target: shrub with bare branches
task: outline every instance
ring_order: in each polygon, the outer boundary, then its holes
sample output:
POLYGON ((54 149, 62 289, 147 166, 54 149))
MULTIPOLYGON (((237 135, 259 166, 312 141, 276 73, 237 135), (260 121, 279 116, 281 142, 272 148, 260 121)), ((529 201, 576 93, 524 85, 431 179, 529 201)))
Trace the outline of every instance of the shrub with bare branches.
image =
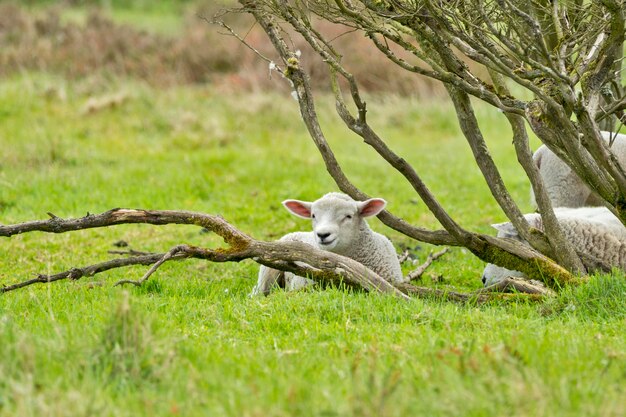
POLYGON ((339 116, 348 128, 357 134, 408 181, 445 230, 426 230, 385 212, 380 217, 387 225, 413 238, 431 243, 464 246, 482 259, 558 285, 577 280, 574 275, 586 272, 587 256, 578 253, 564 237, 532 157, 527 132, 528 127, 604 200, 605 204, 625 223, 626 219, 626 174, 606 141, 602 140, 600 125, 610 129, 622 118, 626 101, 620 79, 624 33, 625 5, 621 0, 555 2, 539 0, 529 2, 518 0, 485 1, 425 0, 239 0, 241 8, 236 11, 252 14, 271 41, 278 57, 261 56, 290 80, 298 100, 302 117, 331 174, 341 190, 355 198, 364 199, 366 194, 354 186, 344 174, 325 138, 316 113, 313 86, 291 38, 294 33, 311 47, 329 70, 339 116), (478 234, 465 229, 447 213, 412 166, 393 150, 368 122, 366 104, 361 94, 361 83, 344 62, 352 51, 342 47, 320 26, 320 21, 341 25, 370 39, 371 50, 397 66, 398 71, 427 77, 442 82, 455 108, 458 122, 477 163, 494 197, 521 237, 532 246, 525 248, 511 241, 478 234), (482 100, 504 114, 511 124, 513 148, 531 183, 543 220, 544 232, 531 227, 510 195, 490 154, 475 116, 471 98, 482 100), (466 62, 483 67, 487 71, 480 71, 466 62))

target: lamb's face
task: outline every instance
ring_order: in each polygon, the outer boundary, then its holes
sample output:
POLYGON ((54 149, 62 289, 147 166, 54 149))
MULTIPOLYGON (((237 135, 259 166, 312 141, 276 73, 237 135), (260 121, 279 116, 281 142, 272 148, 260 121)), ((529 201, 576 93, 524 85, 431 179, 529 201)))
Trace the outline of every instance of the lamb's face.
POLYGON ((353 245, 358 237, 359 232, 363 219, 359 212, 356 202, 333 199, 321 199, 312 204, 311 215, 313 229, 316 241, 320 249, 326 250, 338 253, 344 253, 353 245))
POLYGON ((482 277, 482 281, 485 287, 495 284, 501 281, 507 277, 519 277, 526 278, 526 275, 519 271, 506 269, 507 268, 500 267, 494 264, 487 264, 483 272, 482 277))
POLYGON ((312 203, 295 200, 287 200, 282 203, 290 212, 300 217, 311 219, 316 242, 319 248, 341 254, 347 253, 357 242, 360 237, 361 232, 366 226, 363 218, 376 215, 385 208, 386 202, 381 199, 372 199, 362 202, 355 201, 343 194, 331 193, 312 203))

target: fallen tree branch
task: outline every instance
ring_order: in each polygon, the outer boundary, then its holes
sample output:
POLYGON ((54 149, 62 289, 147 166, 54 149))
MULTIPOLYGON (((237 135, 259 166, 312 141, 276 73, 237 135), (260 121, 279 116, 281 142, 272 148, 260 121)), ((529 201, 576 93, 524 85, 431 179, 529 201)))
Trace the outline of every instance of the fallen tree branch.
POLYGON ((493 301, 530 301, 535 302, 544 300, 544 295, 540 294, 517 293, 506 293, 494 291, 487 292, 482 289, 468 293, 463 293, 454 291, 425 287, 416 286, 408 283, 396 284, 396 286, 399 290, 408 295, 419 298, 432 299, 462 303, 472 303, 481 304, 493 301))
MULTIPOLYGON (((138 281, 120 280, 115 285, 130 284, 141 286, 164 262, 189 258, 203 259, 215 262, 238 262, 245 259, 252 259, 259 263, 278 270, 292 272, 302 276, 308 276, 316 281, 324 283, 341 283, 368 291, 387 293, 407 300, 409 296, 450 301, 483 303, 494 300, 515 300, 528 299, 534 301, 540 300, 549 290, 531 292, 529 284, 525 286, 517 280, 507 286, 486 288, 472 293, 465 293, 415 286, 405 282, 394 286, 363 265, 349 258, 326 251, 322 251, 301 242, 264 242, 255 240, 237 229, 219 216, 183 211, 163 211, 115 209, 96 215, 92 214, 76 219, 63 219, 54 215, 48 220, 9 225, 0 225, 0 236, 11 236, 22 233, 38 231, 57 233, 129 223, 142 223, 159 225, 172 224, 192 224, 211 230, 232 244, 230 248, 207 249, 186 245, 178 245, 166 252, 116 259, 51 275, 40 274, 36 278, 0 288, 0 294, 38 283, 48 283, 64 279, 76 280, 84 276, 91 276, 111 269, 134 265, 153 265, 138 281), (530 294, 503 294, 498 292, 509 288, 530 294)), ((429 255, 425 263, 418 268, 423 271, 435 260, 447 252, 447 248, 439 252, 429 255)))
POLYGON ((176 258, 197 258, 217 262, 238 262, 245 259, 252 259, 259 263, 277 269, 295 273, 302 276, 309 276, 316 281, 342 283, 375 292, 389 293, 401 298, 408 299, 408 297, 378 275, 363 265, 349 258, 326 251, 322 251, 300 242, 264 242, 258 241, 243 233, 220 217, 196 212, 123 209, 118 208, 96 215, 92 214, 76 219, 62 219, 56 215, 47 220, 34 221, 11 225, 0 225, 0 236, 8 237, 23 233, 38 231, 53 233, 59 233, 124 224, 135 224, 139 223, 156 225, 175 224, 190 224, 205 228, 221 236, 230 247, 213 249, 202 248, 186 245, 175 246, 168 253, 116 260, 80 269, 78 268, 52 276, 43 276, 5 288, 4 292, 36 283, 47 283, 72 276, 81 277, 80 273, 74 271, 88 271, 92 275, 103 270, 139 263, 140 257, 153 267, 134 285, 143 283, 165 261, 176 258))

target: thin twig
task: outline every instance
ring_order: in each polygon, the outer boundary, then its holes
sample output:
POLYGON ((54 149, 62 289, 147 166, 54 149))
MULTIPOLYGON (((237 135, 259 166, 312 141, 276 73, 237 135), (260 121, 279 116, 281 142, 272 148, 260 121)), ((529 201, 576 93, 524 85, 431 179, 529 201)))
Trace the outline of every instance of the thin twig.
POLYGON ((442 256, 449 251, 449 248, 445 248, 437 253, 430 252, 425 262, 417 268, 411 272, 404 278, 404 282, 408 283, 413 280, 420 278, 429 266, 436 260, 442 256))
POLYGON ((114 284, 114 286, 119 286, 125 284, 132 284, 136 286, 141 286, 162 264, 178 255, 184 255, 178 257, 183 258, 187 248, 187 245, 180 245, 173 248, 162 256, 157 262, 153 264, 151 268, 147 271, 141 279, 137 280, 121 280, 114 284))
MULTIPOLYGON (((198 17, 210 24, 216 24, 222 27, 227 30, 230 34, 232 36, 239 40, 242 44, 253 52, 262 59, 269 63, 274 62, 270 58, 266 56, 248 42, 246 41, 244 37, 240 36, 234 29, 224 22, 220 20, 215 19, 211 20, 204 16, 199 15, 198 17)), ((277 66, 277 70, 281 71, 280 70, 277 66)))
POLYGON ((554 291, 544 286, 535 284, 525 279, 512 277, 507 277, 497 283, 477 291, 478 294, 498 292, 501 293, 513 290, 521 293, 551 296, 555 295, 554 291))
POLYGON ((405 261, 409 259, 410 255, 410 251, 409 250, 405 250, 401 255, 399 255, 398 259, 400 264, 404 263, 405 261))
POLYGON ((536 294, 516 293, 486 292, 482 289, 474 292, 464 293, 448 290, 426 287, 415 286, 409 283, 397 284, 397 288, 404 293, 411 296, 419 298, 440 300, 461 303, 472 303, 481 304, 496 301, 506 301, 539 302, 545 299, 544 295, 536 294))
POLYGON ((137 256, 150 255, 152 255, 156 253, 150 252, 139 251, 132 249, 124 251, 120 250, 110 250, 106 253, 117 255, 137 256))
POLYGON ((0 293, 4 293, 38 283, 49 283, 65 279, 76 280, 86 276, 92 276, 98 273, 117 268, 135 265, 150 265, 156 262, 164 256, 164 254, 153 254, 149 255, 141 256, 130 258, 124 258, 111 260, 104 262, 79 268, 72 268, 69 270, 52 275, 39 274, 36 278, 28 280, 11 285, 0 287, 0 293))

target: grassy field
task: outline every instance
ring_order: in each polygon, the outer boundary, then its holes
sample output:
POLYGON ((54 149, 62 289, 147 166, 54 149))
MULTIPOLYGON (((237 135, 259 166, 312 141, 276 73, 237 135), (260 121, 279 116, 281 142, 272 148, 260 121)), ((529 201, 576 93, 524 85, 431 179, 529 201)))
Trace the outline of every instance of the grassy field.
MULTIPOLYGON (((142 267, 119 270, 89 278, 30 287, 0 296, 0 416, 204 416, 451 416, 509 415, 514 416, 623 416, 626 412, 626 282, 622 275, 596 277, 587 287, 566 290, 557 298, 541 304, 458 305, 429 300, 404 301, 338 289, 292 293, 277 292, 265 299, 248 298, 258 268, 253 262, 218 264, 192 261, 166 264, 141 288, 111 287, 120 278, 138 279, 146 270, 142 267)), ((190 210, 219 214, 256 238, 269 240, 309 226, 280 208, 285 198, 314 199, 335 188, 298 116, 296 104, 287 94, 226 95, 216 85, 155 90, 135 81, 104 81, 97 78, 74 82, 48 75, 26 73, 0 82, 0 224, 47 218, 46 211, 61 217, 76 217, 117 207, 190 210), (114 93, 123 98, 120 103, 87 112, 87 101, 114 93)), ((395 150, 413 164, 453 216, 469 229, 490 232, 489 224, 504 220, 489 193, 458 130, 449 105, 375 96, 369 98, 371 123, 381 131, 395 150)), ((60 235, 30 234, 0 240, 0 283, 5 285, 43 273, 52 273, 109 259, 114 243, 123 240, 136 250, 163 251, 179 243, 216 247, 220 240, 193 227, 129 225, 60 235)), ((337 121, 330 100, 322 98, 319 111, 331 143, 350 178, 367 193, 388 199, 391 211, 420 226, 438 226, 408 185, 337 121)), ((509 131, 501 115, 479 106, 479 115, 492 151, 515 198, 528 210, 527 184, 510 151, 509 131)), ((482 263, 457 247, 434 266, 421 285, 468 290, 478 288, 482 263)), ((406 239, 373 219, 371 227, 388 235, 398 247, 410 246, 422 261, 433 247, 406 239)))
MULTIPOLYGON (((335 289, 294 293, 277 292, 263 299, 248 298, 259 268, 252 262, 218 264, 190 261, 164 265, 142 288, 111 287, 119 278, 137 279, 147 270, 142 267, 114 271, 89 278, 30 287, 0 296, 0 416, 8 416, 400 416, 582 416, 621 416, 626 414, 626 301, 626 282, 622 275, 595 277, 587 287, 563 291, 557 298, 538 304, 457 305, 431 300, 398 301, 392 298, 335 289)), ((73 82, 51 75, 27 72, 0 80, 0 224, 47 218, 46 211, 62 217, 76 217, 117 207, 190 210, 219 214, 256 238, 270 240, 290 231, 306 229, 309 224, 290 215, 279 206, 284 198, 313 199, 336 188, 298 118, 296 103, 285 93, 234 94, 219 84, 157 90, 137 81, 111 79, 97 75, 73 82)), ((470 229, 490 233, 489 224, 504 220, 473 163, 449 106, 442 103, 371 95, 369 118, 396 151, 412 163, 452 215, 470 229)), ((57 235, 29 234, 0 240, 0 285, 110 259, 109 252, 120 239, 139 251, 163 251, 181 242, 216 248, 220 240, 193 227, 134 225, 57 235)), ((330 99, 322 97, 320 112, 329 139, 350 178, 367 193, 388 199, 389 209, 414 224, 436 228, 436 222, 406 183, 336 120, 330 99)), ((181 30, 181 19, 175 15, 191 7, 189 2, 111 1, 111 13, 116 21, 170 36, 181 30)), ((493 154, 514 197, 529 211, 527 184, 511 153, 509 130, 502 116, 483 107, 477 109, 493 154)), ((483 263, 456 247, 429 270, 421 285, 468 290, 478 288, 483 263)), ((410 247, 421 262, 433 247, 406 239, 373 219, 371 227, 390 236, 398 248, 410 247)), ((63 9, 63 20, 84 22, 88 7, 63 9)), ((47 2, 29 1, 37 11, 47 2)))

